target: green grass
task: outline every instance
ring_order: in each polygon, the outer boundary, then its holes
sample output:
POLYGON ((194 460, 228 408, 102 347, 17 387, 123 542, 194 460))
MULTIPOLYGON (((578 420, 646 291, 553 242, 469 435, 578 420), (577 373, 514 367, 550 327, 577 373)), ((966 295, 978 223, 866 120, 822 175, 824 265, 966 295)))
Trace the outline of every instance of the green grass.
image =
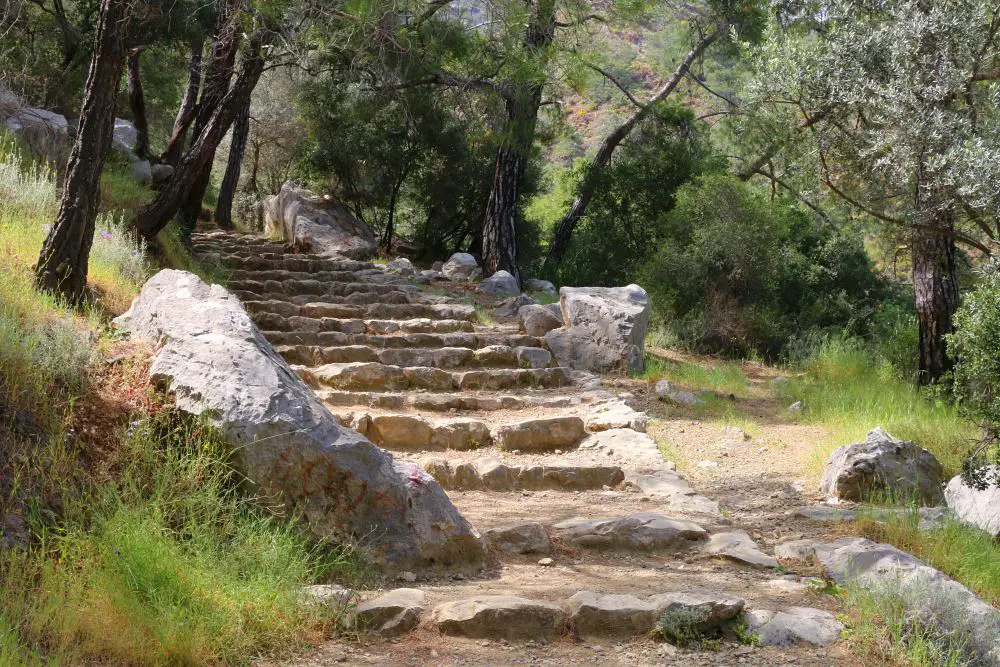
POLYGON ((159 252, 162 256, 161 261, 167 267, 188 271, 197 275, 207 283, 212 284, 227 285, 231 273, 223 266, 204 263, 193 257, 184 244, 180 227, 172 221, 156 236, 156 245, 159 252))
POLYGON ((550 294, 545 292, 531 292, 529 295, 532 300, 539 304, 547 305, 559 302, 559 296, 550 294))
POLYGON ((925 397, 913 386, 899 379, 890 366, 877 364, 860 346, 847 341, 833 340, 817 349, 803 374, 791 378, 776 389, 786 404, 802 400, 806 409, 795 418, 800 422, 821 424, 828 433, 828 440, 817 448, 812 466, 816 472, 820 470, 833 450, 844 444, 861 441, 870 429, 880 426, 895 437, 910 440, 934 453, 949 472, 957 471, 970 442, 977 438, 974 426, 959 416, 951 405, 925 397))
POLYGON ((651 382, 664 379, 696 393, 700 391, 710 391, 727 395, 743 396, 749 393, 749 384, 747 378, 738 362, 702 363, 670 360, 647 354, 645 360, 644 370, 639 376, 651 382))
MULTIPOLYGON (((105 321, 125 309, 152 268, 118 216, 102 213, 89 265, 91 300, 77 311, 34 289, 32 268, 57 207, 53 173, 23 163, 18 154, 0 141, 0 515, 21 516, 26 532, 25 550, 0 549, 0 665, 42 665, 113 664, 152 665, 248 664, 261 655, 281 654, 328 635, 340 621, 336 608, 301 604, 300 586, 335 579, 351 584, 365 573, 351 550, 320 543, 260 509, 245 494, 216 435, 198 422, 156 407, 164 398, 147 396, 144 381, 109 383, 102 353, 117 344, 105 321)), ((181 246, 173 247, 178 263, 190 262, 181 246)), ((113 194, 118 205, 130 197, 123 187, 113 194)), ((129 378, 145 378, 141 364, 129 378)))

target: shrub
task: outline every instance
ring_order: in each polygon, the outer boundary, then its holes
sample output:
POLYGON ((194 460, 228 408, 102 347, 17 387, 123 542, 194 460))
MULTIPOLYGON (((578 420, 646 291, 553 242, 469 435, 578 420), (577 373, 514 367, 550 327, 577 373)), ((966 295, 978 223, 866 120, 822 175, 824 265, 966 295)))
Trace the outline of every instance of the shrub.
POLYGON ((949 353, 958 360, 954 373, 954 393, 962 411, 982 425, 985 431, 985 442, 973 452, 965 466, 966 477, 981 488, 997 477, 996 472, 988 473, 987 464, 1000 461, 1000 452, 995 444, 1000 438, 1000 319, 1000 267, 991 264, 983 270, 981 282, 964 300, 955 316, 955 332, 948 337, 949 353))
POLYGON ((696 350, 741 355, 757 353, 774 358, 794 334, 814 329, 841 331, 874 313, 887 288, 866 254, 859 235, 815 220, 788 201, 770 199, 730 175, 709 173, 682 187, 677 194, 677 204, 664 220, 656 251, 641 271, 642 283, 653 297, 654 321, 675 331, 678 338, 696 350))

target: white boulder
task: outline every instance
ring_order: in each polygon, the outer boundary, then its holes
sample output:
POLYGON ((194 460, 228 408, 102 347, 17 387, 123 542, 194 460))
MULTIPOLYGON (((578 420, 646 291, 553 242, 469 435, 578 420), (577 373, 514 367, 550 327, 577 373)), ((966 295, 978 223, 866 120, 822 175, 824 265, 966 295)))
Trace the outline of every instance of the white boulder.
POLYGON ((517 281, 512 274, 504 270, 499 270, 491 276, 480 283, 477 289, 482 293, 499 297, 515 297, 520 295, 520 289, 517 281))
POLYGON ((150 369, 151 379, 171 392, 178 409, 208 418, 233 449, 235 466, 257 487, 255 493, 290 516, 301 514, 316 535, 349 534, 379 563, 389 570, 446 568, 450 571, 479 569, 485 557, 484 540, 462 516, 433 479, 415 464, 399 461, 356 432, 344 428, 264 338, 237 298, 220 286, 208 286, 192 273, 165 269, 151 278, 117 324, 137 338, 159 346, 150 369))
MULTIPOLYGON (((1000 488, 994 480, 984 489, 980 490, 966 484, 960 474, 951 479, 947 485, 944 493, 946 502, 956 517, 965 522, 976 526, 996 537, 1000 537, 1000 488)), ((987 476, 993 479, 999 471, 994 467, 987 476)))
POLYGON ((474 280, 482 274, 481 270, 478 265, 475 259, 471 254, 458 252, 453 254, 440 270, 444 277, 455 282, 466 282, 474 280))
POLYGON ((267 233, 293 244, 297 250, 324 255, 340 255, 357 259, 367 259, 374 255, 378 246, 375 236, 367 225, 353 216, 342 204, 326 197, 320 197, 288 180, 277 195, 268 198, 265 202, 265 223, 267 233))

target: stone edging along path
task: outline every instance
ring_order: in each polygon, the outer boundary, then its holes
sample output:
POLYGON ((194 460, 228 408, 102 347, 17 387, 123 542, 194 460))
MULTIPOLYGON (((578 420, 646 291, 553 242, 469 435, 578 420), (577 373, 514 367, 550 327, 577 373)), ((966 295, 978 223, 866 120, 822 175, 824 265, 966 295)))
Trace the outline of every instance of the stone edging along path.
MULTIPOLYGON (((514 320, 481 324, 460 291, 431 295, 412 283, 365 262, 293 253, 288 246, 258 238, 222 233, 195 234, 194 247, 204 258, 232 269, 230 287, 285 362, 271 362, 299 374, 318 398, 302 398, 313 415, 322 401, 338 421, 393 454, 379 483, 413 509, 417 542, 379 547, 409 588, 352 595, 332 587, 309 587, 311 598, 342 605, 345 598, 368 598, 356 608, 356 623, 380 635, 420 638, 417 628, 434 628, 443 636, 526 641, 597 637, 617 640, 648 635, 663 617, 695 628, 700 636, 735 636, 734 627, 756 634, 761 646, 793 651, 804 660, 828 656, 816 649, 837 642, 842 629, 832 600, 814 596, 800 577, 777 572, 775 557, 760 550, 751 535, 728 524, 717 503, 693 490, 666 461, 646 429, 647 417, 601 386, 598 378, 555 366, 541 338, 523 334, 514 320), (488 549, 486 578, 474 570, 482 544, 488 549), (437 496, 443 490, 463 518, 454 517, 437 496)), ((302 471, 297 463, 271 482, 301 505, 316 528, 340 516, 316 514, 324 489, 308 493, 289 477, 302 471)), ((338 462, 360 476, 373 455, 342 428, 327 453, 349 442, 360 458, 338 462)), ((269 451, 247 461, 267 481, 269 451)), ((323 443, 293 442, 282 457, 315 450, 323 443)))

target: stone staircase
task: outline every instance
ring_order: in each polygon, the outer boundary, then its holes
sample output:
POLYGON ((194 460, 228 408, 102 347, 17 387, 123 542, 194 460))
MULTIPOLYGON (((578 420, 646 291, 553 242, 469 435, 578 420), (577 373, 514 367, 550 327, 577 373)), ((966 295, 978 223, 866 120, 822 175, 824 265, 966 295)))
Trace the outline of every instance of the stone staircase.
MULTIPOLYGON (((796 607, 808 594, 806 585, 759 563, 775 562, 729 526, 715 502, 697 492, 675 472, 646 432, 647 416, 601 386, 600 378, 556 366, 542 339, 522 334, 515 319, 481 322, 467 286, 436 283, 430 290, 367 262, 296 253, 287 244, 224 232, 195 233, 191 243, 202 261, 228 269, 228 283, 268 339, 346 427, 354 428, 401 459, 417 462, 444 487, 459 510, 488 538, 496 564, 481 580, 456 577, 420 581, 418 589, 401 589, 367 600, 358 608, 358 620, 383 635, 408 634, 404 642, 422 642, 416 627, 436 629, 440 636, 498 640, 551 641, 564 636, 643 641, 664 613, 694 619, 705 636, 728 632, 723 650, 742 657, 748 649, 733 640, 732 627, 745 609, 796 607), (769 592, 782 575, 790 579, 777 599, 769 592), (734 547, 706 551, 708 543, 734 547)), ((317 598, 343 600, 340 592, 314 586, 317 598)), ((815 645, 790 650, 807 664, 815 645)), ((802 639, 791 622, 792 646, 802 639)), ((770 648, 755 648, 765 662, 770 648)))

